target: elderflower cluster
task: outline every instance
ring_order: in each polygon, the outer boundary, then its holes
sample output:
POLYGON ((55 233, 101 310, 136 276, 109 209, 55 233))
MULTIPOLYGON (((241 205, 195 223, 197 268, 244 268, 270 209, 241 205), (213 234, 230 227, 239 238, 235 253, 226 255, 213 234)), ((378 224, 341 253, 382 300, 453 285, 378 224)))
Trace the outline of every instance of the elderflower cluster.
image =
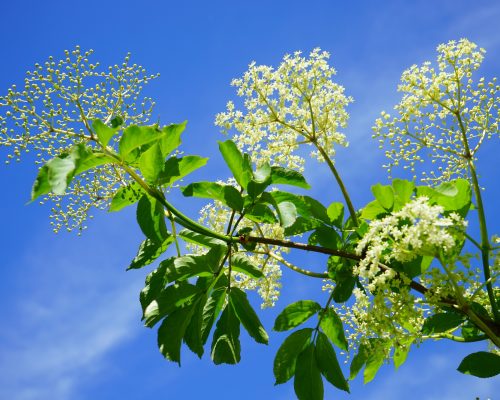
POLYGON ((406 286, 399 286, 398 291, 384 289, 371 296, 358 288, 354 288, 355 303, 350 307, 344 307, 344 312, 341 317, 349 333, 349 338, 352 343, 361 343, 368 344, 370 338, 378 338, 382 344, 385 358, 389 358, 391 349, 406 351, 412 342, 419 342, 421 331, 428 309, 419 299, 412 295, 406 286))
POLYGON ((401 210, 379 220, 374 220, 370 222, 369 230, 360 241, 356 249, 357 254, 363 254, 363 260, 359 262, 355 269, 355 273, 361 277, 370 280, 369 286, 371 290, 394 276, 392 270, 388 269, 380 274, 380 264, 388 264, 393 260, 401 262, 410 262, 418 256, 426 256, 439 257, 443 255, 448 257, 455 256, 456 246, 462 240, 464 230, 467 224, 458 214, 452 213, 447 216, 443 215, 443 207, 429 204, 427 197, 421 196, 407 203, 401 210))
MULTIPOLYGON (((259 267, 264 275, 264 277, 259 279, 255 279, 245 274, 233 271, 231 274, 231 285, 239 288, 243 290, 257 290, 262 300, 261 308, 273 307, 279 296, 281 287, 280 281, 282 272, 278 261, 283 253, 287 252, 289 249, 263 244, 257 244, 256 248, 252 252, 243 251, 240 253, 247 257, 251 263, 259 267)), ((215 202, 205 205, 200 211, 200 217, 199 222, 217 232, 226 232, 228 222, 230 218, 231 210, 216 200, 215 202)), ((237 230, 250 227, 255 230, 253 234, 262 236, 267 238, 284 239, 284 230, 278 223, 274 224, 258 224, 247 219, 242 219, 238 226, 237 230)), ((190 250, 199 253, 204 252, 203 248, 195 246, 190 246, 190 250)))
MULTIPOLYGON (((93 51, 83 51, 78 46, 72 51, 65 51, 64 58, 56 61, 52 56, 43 64, 35 64, 35 70, 27 72, 23 87, 12 86, 4 96, 0 96, 0 145, 11 150, 6 159, 8 164, 11 160, 20 161, 23 153, 31 152, 35 157, 36 164, 42 164, 82 142, 93 147, 91 128, 92 120, 99 119, 109 124, 113 118, 118 117, 124 121, 124 126, 143 123, 149 120, 154 103, 148 98, 141 98, 140 94, 145 84, 155 77, 147 74, 141 66, 130 63, 130 55, 126 56, 122 64, 103 69, 100 65, 89 61, 93 51)), ((123 177, 109 166, 103 166, 77 177, 67 191, 67 196, 63 197, 50 195, 45 198, 54 201, 52 212, 52 224, 56 232, 64 226, 69 230, 76 228, 82 229, 92 207, 105 208, 115 188, 124 181, 123 177)))
POLYGON ((329 53, 314 48, 308 58, 301 56, 301 52, 296 52, 292 55, 286 55, 278 68, 252 63, 241 79, 232 80, 232 85, 236 87, 238 96, 243 98, 244 111, 238 110, 233 102, 227 103, 227 111, 217 115, 215 123, 226 132, 233 128, 238 132, 233 139, 241 150, 250 153, 253 160, 258 164, 266 162, 300 170, 304 167, 304 160, 296 151, 302 142, 316 147, 312 155, 322 162, 325 157, 334 157, 336 145, 347 146, 345 135, 341 131, 347 124, 348 114, 344 108, 354 100, 344 94, 344 88, 331 80, 336 70, 328 65, 329 53))
POLYGON ((385 166, 390 174, 394 166, 401 165, 412 172, 415 177, 420 173, 424 182, 441 182, 455 178, 468 176, 468 162, 475 159, 475 155, 484 140, 498 135, 499 129, 500 86, 496 82, 496 77, 487 83, 483 77, 476 81, 472 77, 474 72, 482 63, 485 51, 466 39, 462 39, 437 46, 437 69, 429 62, 425 62, 420 66, 414 65, 403 73, 398 90, 403 92, 403 98, 395 108, 398 116, 392 117, 387 113, 382 112, 381 118, 377 119, 374 128, 374 137, 378 138, 382 149, 385 143, 389 143, 389 149, 385 153, 390 162, 385 166), (429 158, 433 165, 432 170, 420 170, 419 165, 429 158))

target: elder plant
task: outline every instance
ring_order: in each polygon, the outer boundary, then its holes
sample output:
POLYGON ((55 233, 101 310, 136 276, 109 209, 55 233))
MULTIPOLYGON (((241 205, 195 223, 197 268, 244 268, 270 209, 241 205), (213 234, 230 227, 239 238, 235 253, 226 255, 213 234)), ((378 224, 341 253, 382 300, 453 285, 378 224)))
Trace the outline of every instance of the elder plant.
POLYGON ((233 139, 219 142, 220 153, 233 175, 225 181, 193 182, 179 188, 184 196, 209 199, 198 217, 189 217, 169 201, 169 195, 192 172, 205 165, 208 159, 197 155, 184 155, 178 150, 185 124, 148 124, 152 102, 139 96, 143 85, 153 78, 127 58, 122 65, 103 70, 88 61, 92 53, 75 50, 58 63, 52 59, 27 74, 23 90, 14 86, 1 98, 0 143, 9 150, 8 160, 20 158, 23 152, 34 151, 40 168, 32 190, 32 200, 53 201, 52 215, 54 228, 81 229, 93 206, 113 212, 135 205, 138 224, 145 237, 128 269, 140 269, 159 260, 148 274, 140 298, 145 326, 158 326, 158 347, 166 359, 180 364, 182 342, 201 358, 207 347, 214 364, 240 362, 240 327, 256 341, 267 345, 269 336, 248 298, 248 291, 258 291, 262 308, 275 306, 281 290, 280 277, 285 269, 324 282, 324 303, 304 299, 283 307, 274 324, 275 332, 292 331, 276 352, 273 369, 277 385, 293 380, 298 399, 322 399, 325 381, 344 391, 362 369, 364 382, 370 382, 386 360, 398 367, 404 363, 411 347, 431 339, 451 340, 460 343, 485 341, 485 350, 467 355, 458 367, 458 371, 485 379, 500 374, 500 292, 498 285, 500 262, 498 239, 488 231, 494 228, 484 209, 482 188, 476 166, 479 148, 498 135, 499 85, 474 76, 483 59, 484 51, 466 39, 437 46, 437 63, 411 67, 403 73, 399 89, 403 95, 392 116, 385 112, 375 123, 374 135, 386 150, 388 171, 400 165, 412 170, 413 180, 393 179, 390 185, 372 185, 373 200, 360 208, 355 207, 335 162, 336 147, 349 144, 343 131, 348 121, 347 105, 353 101, 333 79, 337 72, 328 64, 329 54, 316 48, 307 57, 298 52, 286 56, 277 68, 252 64, 242 78, 233 81, 241 101, 228 103, 226 111, 216 115, 216 124, 233 139), (305 146, 310 147, 312 157, 325 165, 343 196, 326 205, 311 197, 288 189, 310 187, 303 175, 305 146), (289 261, 291 250, 328 255, 322 271, 311 271, 289 261), (479 235, 467 226, 469 219, 477 219, 479 235), (338 358, 350 364, 347 375, 338 358))

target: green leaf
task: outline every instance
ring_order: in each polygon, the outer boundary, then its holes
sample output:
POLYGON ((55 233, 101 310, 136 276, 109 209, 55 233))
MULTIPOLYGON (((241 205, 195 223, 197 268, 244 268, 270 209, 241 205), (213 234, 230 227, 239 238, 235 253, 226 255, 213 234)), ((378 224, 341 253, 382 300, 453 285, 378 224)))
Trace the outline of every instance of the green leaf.
POLYGON ((332 224, 339 228, 342 228, 342 225, 344 213, 344 205, 338 202, 334 202, 330 204, 330 205, 327 209, 327 214, 332 224))
POLYGON ((197 233, 187 229, 182 229, 177 235, 187 242, 210 248, 216 246, 224 246, 226 243, 221 240, 217 239, 197 233))
POLYGON ((271 168, 268 163, 264 163, 264 164, 257 168, 254 174, 254 178, 249 182, 246 189, 249 195, 254 199, 258 197, 271 183, 271 168))
POLYGON ((286 201, 277 204, 277 210, 279 215, 280 221, 280 225, 285 228, 292 226, 295 222, 297 218, 297 211, 295 206, 293 203, 286 201))
POLYGON ((185 256, 171 258, 160 263, 160 267, 165 267, 165 274, 167 282, 182 281, 195 276, 200 276, 211 277, 214 273, 213 267, 216 267, 207 262, 207 255, 187 255, 185 256))
POLYGON ((320 326, 323 331, 330 340, 338 347, 347 352, 348 347, 348 343, 346 339, 342 322, 332 307, 330 307, 321 314, 320 326))
POLYGON ((143 317, 145 321, 145 324, 148 328, 153 326, 164 317, 180 307, 192 301, 194 297, 201 291, 195 286, 184 282, 180 284, 171 285, 160 291, 155 300, 151 301, 145 308, 143 317))
POLYGON ((471 206, 471 190, 470 183, 464 179, 458 179, 453 181, 444 183, 435 188, 420 186, 416 188, 417 196, 424 196, 428 197, 431 204, 437 204, 443 207, 445 212, 456 212, 464 218, 471 206))
POLYGON ((310 189, 310 186, 305 179, 302 174, 292 169, 285 168, 281 167, 273 166, 271 169, 271 184, 283 184, 290 185, 306 189, 310 189))
POLYGON ((226 291, 223 289, 219 289, 212 292, 205 305, 203 309, 202 316, 202 323, 201 327, 202 343, 204 344, 206 343, 213 325, 220 313, 224 304, 226 291))
POLYGON ((194 311, 190 322, 186 329, 184 336, 184 341, 192 352, 198 355, 199 358, 201 358, 204 352, 202 337, 203 311, 205 305, 207 301, 207 294, 200 296, 200 300, 195 303, 194 307, 194 311))
POLYGON ((281 384, 287 382, 295 373, 296 363, 298 355, 310 344, 311 335, 314 330, 310 328, 305 328, 292 333, 286 338, 278 350, 274 360, 273 372, 276 380, 275 385, 281 384))
POLYGON ((284 331, 292 329, 297 326, 304 322, 319 311, 321 307, 317 302, 310 300, 302 300, 291 304, 286 307, 278 316, 275 321, 274 328, 272 328, 276 331, 284 331))
POLYGON ((96 134, 98 138, 100 143, 104 146, 107 146, 110 140, 118 130, 117 127, 115 127, 111 128, 104 124, 101 120, 97 119, 92 122, 92 128, 96 134))
POLYGON ((119 143, 119 153, 123 160, 127 162, 133 162, 140 156, 141 147, 146 147, 157 142, 161 139, 161 131, 151 126, 141 126, 131 125, 124 130, 119 143))
POLYGON ((277 222, 276 216, 271 209, 266 204, 258 203, 247 209, 245 214, 245 218, 255 222, 262 223, 273 223, 277 222))
POLYGON ((118 115, 111 119, 111 124, 112 128, 117 128, 121 126, 124 122, 122 117, 118 115))
POLYGON ((237 364, 240 360, 240 351, 241 351, 239 338, 240 330, 240 323, 231 306, 227 305, 224 310, 218 322, 217 322, 212 344, 211 355, 212 360, 216 364, 226 363, 227 364, 237 364))
POLYGON ((496 354, 483 351, 473 353, 466 356, 462 361, 457 369, 460 373, 472 375, 481 378, 489 378, 500 374, 500 356, 496 354))
POLYGON ((316 362, 322 374, 331 384, 340 389, 349 392, 349 386, 347 381, 344 376, 340 366, 335 352, 326 335, 319 331, 316 343, 315 354, 316 362))
POLYGON ((127 185, 128 186, 123 186, 116 191, 111 201, 110 206, 108 210, 110 212, 115 212, 120 210, 128 206, 136 203, 145 193, 143 189, 137 182, 134 181, 127 185))
POLYGON ((366 362, 366 366, 365 367, 363 376, 364 380, 364 384, 368 383, 373 380, 378 371, 384 363, 384 353, 377 351, 371 353, 366 362))
POLYGON ((364 219, 369 220, 373 220, 386 215, 388 214, 387 210, 376 200, 374 200, 366 205, 361 211, 361 218, 364 219))
POLYGON ((393 357, 395 368, 398 369, 406 360, 409 352, 411 348, 411 345, 414 339, 412 338, 407 338, 407 339, 402 342, 404 343, 401 343, 395 348, 393 357))
POLYGON ((246 189, 248 184, 252 179, 253 175, 251 166, 248 157, 244 157, 239 150, 233 141, 229 140, 223 142, 218 141, 220 151, 226 163, 230 169, 234 177, 240 186, 246 189))
POLYGON ((161 135, 160 144, 162 152, 165 157, 177 148, 181 143, 180 137, 182 133, 185 129, 187 122, 187 120, 179 124, 172 124, 164 127, 161 131, 161 135))
POLYGON ((170 235, 167 230, 166 226, 163 206, 155 199, 147 195, 143 195, 139 201, 137 207, 137 221, 144 235, 155 243, 160 244, 164 242, 170 235))
POLYGON ((297 359, 295 374, 294 385, 295 392, 299 400, 323 400, 324 393, 323 384, 320 371, 316 363, 315 352, 315 347, 313 343, 310 343, 299 355, 297 359))
POLYGON ((394 192, 394 211, 400 211, 404 205, 409 202, 415 190, 415 183, 407 180, 397 179, 393 179, 392 185, 394 192))
POLYGON ((241 211, 243 208, 243 199, 237 189, 230 185, 225 185, 212 182, 196 182, 198 183, 193 183, 181 189, 184 196, 188 197, 192 196, 196 197, 213 199, 221 202, 234 210, 241 211))
POLYGON ((157 341, 160 351, 164 356, 167 359, 171 361, 176 362, 180 365, 180 354, 183 337, 194 313, 195 309, 194 305, 188 305, 190 306, 183 307, 175 311, 166 317, 158 330, 157 341))
POLYGON ((139 248, 138 252, 136 256, 132 261, 127 270, 134 269, 138 269, 150 264, 166 251, 170 244, 174 242, 174 237, 171 235, 160 244, 157 243, 149 239, 145 239, 141 244, 139 248))
POLYGON ((438 333, 446 332, 451 330, 455 330, 464 320, 464 316, 454 312, 447 313, 438 313, 431 316, 426 319, 423 325, 422 330, 423 335, 430 335, 438 333))
POLYGON ((320 246, 336 250, 342 247, 342 242, 340 237, 338 233, 333 229, 326 226, 320 226, 311 234, 308 240, 309 244, 314 245, 319 244, 320 246))
POLYGON ((264 276, 261 269, 256 265, 247 257, 241 254, 234 254, 231 259, 231 264, 232 270, 245 274, 255 279, 263 278, 264 276))
POLYGON ((52 159, 45 164, 40 170, 33 186, 31 196, 32 201, 40 196, 51 192, 57 195, 64 195, 66 189, 76 175, 98 166, 113 162, 114 160, 100 152, 94 152, 91 148, 87 147, 83 144, 79 144, 70 149, 70 151, 52 159))
POLYGON ((174 157, 169 158, 165 163, 161 172, 158 177, 158 184, 163 185, 170 186, 175 182, 183 178, 206 164, 209 159, 197 156, 191 155, 180 158, 174 157))
POLYGON ((158 143, 154 143, 145 151, 141 155, 139 161, 139 167, 141 172, 145 179, 149 182, 156 182, 157 179, 164 166, 164 158, 162 154, 161 149, 158 143))
POLYGON ((385 210, 391 211, 394 203, 394 192, 392 187, 387 185, 382 185, 379 183, 371 187, 372 192, 379 203, 385 210))
POLYGON ((333 298, 336 303, 342 303, 347 301, 351 296, 356 283, 356 279, 354 277, 350 277, 345 279, 337 281, 335 287, 333 291, 333 298))
POLYGON ((236 315, 251 337, 258 343, 268 344, 269 337, 253 308, 248 301, 246 293, 239 289, 234 287, 231 290, 229 298, 230 302, 234 309, 236 315))
POLYGON ((350 375, 349 380, 353 380, 366 363, 367 360, 369 356, 369 351, 367 346, 363 343, 361 343, 358 349, 357 353, 353 358, 351 362, 350 369, 350 375))

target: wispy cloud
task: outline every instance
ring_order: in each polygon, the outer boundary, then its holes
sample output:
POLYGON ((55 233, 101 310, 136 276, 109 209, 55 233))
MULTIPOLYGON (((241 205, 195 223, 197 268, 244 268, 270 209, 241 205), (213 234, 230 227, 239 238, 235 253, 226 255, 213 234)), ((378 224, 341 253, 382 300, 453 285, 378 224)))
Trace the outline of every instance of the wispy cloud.
POLYGON ((14 267, 24 271, 12 291, 11 317, 7 316, 7 323, 0 337, 0 398, 26 400, 41 399, 65 400, 78 398, 78 388, 101 371, 106 364, 106 358, 112 350, 136 334, 139 317, 137 295, 141 281, 137 276, 125 275, 123 266, 116 257, 110 257, 104 246, 93 242, 91 238, 46 239, 33 246, 29 256, 22 260, 14 267), (91 246, 92 251, 86 251, 87 246, 91 246))

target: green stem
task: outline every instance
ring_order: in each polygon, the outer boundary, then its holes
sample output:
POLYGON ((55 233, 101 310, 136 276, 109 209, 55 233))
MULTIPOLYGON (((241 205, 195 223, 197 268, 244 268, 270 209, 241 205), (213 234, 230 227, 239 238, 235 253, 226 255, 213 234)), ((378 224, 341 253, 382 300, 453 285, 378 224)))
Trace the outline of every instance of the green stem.
POLYGON ((354 207, 351 200, 346 188, 338 172, 330 158, 326 152, 316 141, 312 141, 312 142, 318 150, 324 159, 335 178, 345 200, 352 220, 355 226, 358 226, 359 224, 354 207))
POLYGON ((497 305, 491 281, 491 275, 489 261, 490 246, 485 213, 483 201, 482 202, 481 189, 479 183, 472 156, 467 139, 466 130, 459 111, 456 111, 455 114, 460 127, 465 153, 465 157, 468 163, 474 193, 476 200, 476 207, 479 221, 481 241, 480 245, 483 270, 488 296, 495 321, 500 321, 500 314, 497 305))
POLYGON ((447 339, 458 342, 466 343, 483 341, 488 339, 487 335, 479 335, 475 337, 467 338, 462 337, 453 335, 448 333, 440 333, 434 335, 422 336, 422 339, 426 340, 429 339, 447 339))

